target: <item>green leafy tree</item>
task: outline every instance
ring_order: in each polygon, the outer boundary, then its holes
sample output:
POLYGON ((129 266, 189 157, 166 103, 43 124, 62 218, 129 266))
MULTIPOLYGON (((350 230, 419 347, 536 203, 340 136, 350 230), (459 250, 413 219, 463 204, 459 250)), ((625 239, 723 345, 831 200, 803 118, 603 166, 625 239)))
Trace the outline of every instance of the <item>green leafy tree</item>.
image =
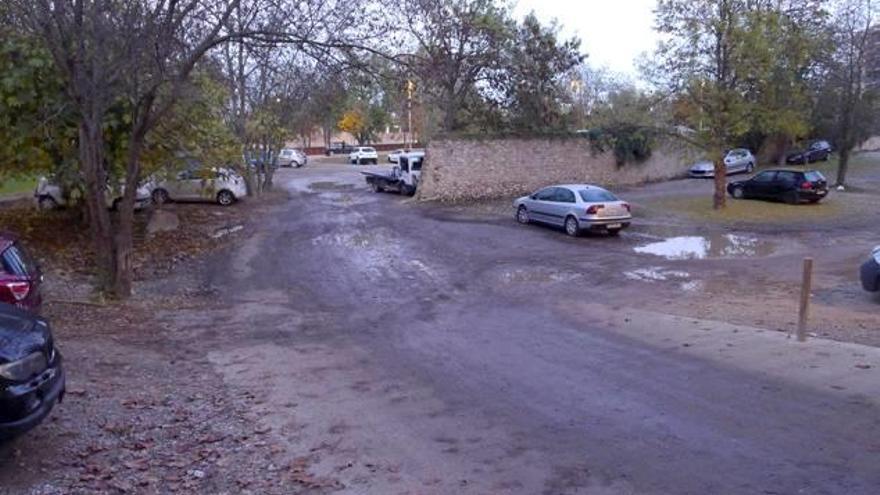
POLYGON ((690 109, 686 123, 696 131, 688 140, 712 154, 715 165, 715 189, 713 197, 713 207, 719 209, 725 207, 726 177, 723 156, 724 150, 754 128, 753 115, 760 99, 751 94, 767 84, 768 65, 774 62, 767 35, 771 19, 778 15, 778 2, 743 0, 659 0, 656 11, 656 29, 664 36, 658 47, 654 65, 649 69, 655 80, 678 98, 685 101, 690 109))
POLYGON ((827 23, 826 0, 800 0, 796 3, 767 5, 757 8, 751 15, 753 25, 745 39, 746 49, 756 57, 753 67, 748 97, 752 100, 752 132, 768 137, 775 147, 774 152, 779 164, 783 163, 789 146, 799 138, 805 137, 811 132, 810 117, 813 99, 810 81, 816 77, 819 64, 831 41, 827 35, 827 23))
POLYGON ((586 58, 580 52, 580 41, 576 38, 562 41, 558 38, 559 28, 554 24, 544 27, 532 12, 515 29, 505 49, 503 69, 497 73, 499 86, 504 87, 501 104, 508 116, 509 126, 518 130, 536 131, 559 130, 566 128, 568 123, 562 105, 568 90, 565 86, 566 75, 586 58))
POLYGON ((74 110, 67 102, 50 54, 32 39, 7 27, 0 30, 0 124, 0 176, 14 177, 57 172, 63 176, 62 172, 76 167, 76 124, 74 110))

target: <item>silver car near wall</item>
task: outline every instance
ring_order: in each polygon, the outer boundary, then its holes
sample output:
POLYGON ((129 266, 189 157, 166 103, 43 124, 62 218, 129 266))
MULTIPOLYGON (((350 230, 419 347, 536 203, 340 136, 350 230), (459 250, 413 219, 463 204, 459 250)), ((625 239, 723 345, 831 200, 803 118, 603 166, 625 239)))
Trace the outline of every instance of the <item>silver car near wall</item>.
MULTIPOLYGON (((724 166, 727 175, 738 173, 750 173, 755 169, 756 159, 752 153, 747 149, 734 149, 729 151, 725 154, 724 161, 724 166)), ((705 159, 693 165, 689 170, 689 176, 693 178, 710 177, 714 177, 714 164, 711 160, 705 159)))
POLYGON ((569 184, 545 187, 528 196, 517 199, 514 203, 517 221, 524 224, 536 222, 562 227, 569 236, 577 236, 584 231, 605 232, 613 236, 629 226, 632 220, 631 208, 629 204, 621 200, 609 191, 597 186, 585 184, 569 184))

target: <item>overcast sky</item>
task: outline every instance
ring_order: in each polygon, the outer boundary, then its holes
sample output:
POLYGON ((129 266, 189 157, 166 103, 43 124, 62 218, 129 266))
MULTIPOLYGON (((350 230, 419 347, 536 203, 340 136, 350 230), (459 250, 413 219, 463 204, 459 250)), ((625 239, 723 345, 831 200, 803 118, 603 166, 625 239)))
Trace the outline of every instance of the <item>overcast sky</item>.
POLYGON ((567 36, 576 35, 582 40, 582 50, 588 54, 588 62, 595 67, 605 66, 614 71, 626 74, 634 78, 639 77, 633 60, 643 52, 649 52, 654 48, 656 39, 653 29, 653 10, 657 0, 515 0, 517 3, 515 12, 519 18, 533 10, 542 22, 548 22, 555 17, 563 27, 562 33, 567 36))

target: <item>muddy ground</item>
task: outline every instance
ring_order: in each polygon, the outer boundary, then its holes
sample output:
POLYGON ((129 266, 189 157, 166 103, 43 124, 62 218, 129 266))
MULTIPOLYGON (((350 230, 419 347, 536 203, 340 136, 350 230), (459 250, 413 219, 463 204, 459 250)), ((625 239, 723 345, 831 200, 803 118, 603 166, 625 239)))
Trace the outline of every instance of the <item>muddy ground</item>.
MULTIPOLYGON (((95 306, 73 302, 58 283, 47 309, 66 359, 71 392, 42 427, 0 449, 0 493, 757 493, 873 493, 880 482, 880 420, 878 300, 860 291, 854 272, 876 240, 875 196, 869 189, 839 197, 839 214, 798 223, 735 225, 656 207, 671 197, 701 197, 712 187, 708 182, 678 181, 619 191, 636 206, 638 222, 618 239, 594 236, 573 240, 552 229, 515 224, 507 201, 457 207, 417 204, 406 197, 368 192, 354 168, 318 159, 305 169, 280 171, 277 182, 290 196, 253 214, 243 230, 198 255, 142 281, 138 297, 128 303, 95 306), (817 339, 805 345, 784 338, 794 322, 802 257, 817 258, 812 332, 852 345, 817 339)), ((873 180, 872 169, 861 169, 866 185, 873 180)))

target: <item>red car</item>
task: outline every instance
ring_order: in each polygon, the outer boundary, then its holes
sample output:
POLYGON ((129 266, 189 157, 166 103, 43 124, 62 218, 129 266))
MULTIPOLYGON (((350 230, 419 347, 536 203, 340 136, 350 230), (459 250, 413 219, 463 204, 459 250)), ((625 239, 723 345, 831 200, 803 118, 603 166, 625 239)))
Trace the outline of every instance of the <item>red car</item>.
POLYGON ((38 265, 28 254, 22 246, 17 237, 11 234, 0 232, 0 302, 4 302, 35 313, 39 313, 42 305, 41 285, 42 279, 42 274, 38 265))

